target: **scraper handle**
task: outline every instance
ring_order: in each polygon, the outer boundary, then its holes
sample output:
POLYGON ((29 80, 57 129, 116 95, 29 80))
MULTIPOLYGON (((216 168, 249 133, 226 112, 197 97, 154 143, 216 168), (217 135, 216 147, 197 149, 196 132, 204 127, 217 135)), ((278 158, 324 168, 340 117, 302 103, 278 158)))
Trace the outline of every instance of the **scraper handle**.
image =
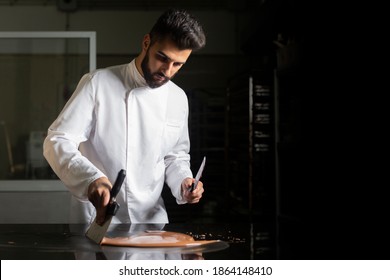
POLYGON ((115 200, 114 202, 108 205, 107 208, 106 212, 106 216, 115 216, 120 207, 120 206, 115 200))
POLYGON ((121 169, 118 174, 115 182, 110 192, 110 200, 112 200, 116 197, 120 190, 124 180, 126 176, 126 171, 123 169, 121 169))
POLYGON ((126 176, 126 171, 123 169, 122 168, 119 172, 115 182, 110 192, 110 203, 107 208, 106 213, 106 215, 114 216, 118 210, 120 206, 115 200, 116 197, 120 190, 124 180, 126 176))

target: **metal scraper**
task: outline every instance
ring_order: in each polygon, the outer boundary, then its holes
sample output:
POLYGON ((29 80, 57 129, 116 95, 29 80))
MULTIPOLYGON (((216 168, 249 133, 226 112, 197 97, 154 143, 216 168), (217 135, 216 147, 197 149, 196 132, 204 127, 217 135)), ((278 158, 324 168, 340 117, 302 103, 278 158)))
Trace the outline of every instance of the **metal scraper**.
POLYGON ((119 171, 119 172, 115 182, 110 192, 110 201, 106 211, 106 219, 103 225, 99 225, 96 221, 96 217, 90 226, 85 235, 90 239, 99 244, 100 244, 106 233, 111 222, 112 218, 117 212, 120 206, 116 201, 116 197, 120 190, 127 172, 123 169, 119 171))

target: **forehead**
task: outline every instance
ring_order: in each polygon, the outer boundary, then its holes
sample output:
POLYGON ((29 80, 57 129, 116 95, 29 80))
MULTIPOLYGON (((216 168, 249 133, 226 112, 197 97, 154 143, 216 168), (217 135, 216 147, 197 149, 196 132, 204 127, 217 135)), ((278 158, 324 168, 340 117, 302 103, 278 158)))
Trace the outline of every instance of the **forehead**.
POLYGON ((172 40, 168 39, 163 39, 165 40, 157 41, 152 45, 150 47, 150 51, 162 54, 170 58, 170 60, 180 62, 185 62, 188 58, 190 55, 192 51, 191 49, 180 50, 177 46, 172 40))

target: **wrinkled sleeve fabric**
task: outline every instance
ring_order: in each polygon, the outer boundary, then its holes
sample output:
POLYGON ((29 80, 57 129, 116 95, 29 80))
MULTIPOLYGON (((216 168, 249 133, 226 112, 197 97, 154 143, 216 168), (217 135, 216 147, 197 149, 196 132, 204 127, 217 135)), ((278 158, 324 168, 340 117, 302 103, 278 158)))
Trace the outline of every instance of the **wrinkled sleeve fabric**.
POLYGON ((96 120, 94 112, 95 104, 95 100, 94 89, 92 80, 93 76, 90 74, 86 74, 81 79, 74 93, 57 118, 51 125, 48 130, 48 134, 43 145, 43 150, 44 156, 56 174, 75 197, 81 200, 87 200, 87 192, 89 184, 95 180, 105 175, 85 157, 81 153, 79 150, 80 143, 88 140, 89 136, 93 131, 96 120))
POLYGON ((188 128, 188 111, 187 109, 185 120, 183 123, 181 130, 181 134, 178 141, 174 147, 164 158, 166 167, 165 174, 166 178, 165 180, 170 189, 178 204, 184 204, 187 202, 182 198, 181 185, 182 181, 186 178, 192 178, 193 176, 190 167, 190 157, 189 153, 190 149, 190 142, 188 128))

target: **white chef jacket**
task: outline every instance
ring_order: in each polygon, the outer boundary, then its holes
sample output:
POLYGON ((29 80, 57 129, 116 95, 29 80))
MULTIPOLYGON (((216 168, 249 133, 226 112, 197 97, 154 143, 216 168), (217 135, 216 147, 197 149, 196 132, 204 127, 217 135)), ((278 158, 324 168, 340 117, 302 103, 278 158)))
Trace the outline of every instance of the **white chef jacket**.
POLYGON ((188 123, 188 101, 184 91, 171 81, 158 88, 149 88, 137 69, 134 59, 131 63, 97 70, 82 77, 74 93, 57 118, 48 129, 48 134, 44 142, 44 155, 53 170, 72 193, 71 212, 70 223, 90 223, 95 215, 95 209, 87 197, 88 186, 97 179, 105 175, 113 184, 120 169, 125 169, 127 174, 117 200, 121 207, 111 223, 169 223, 161 193, 165 181, 169 187, 178 204, 186 203, 181 194, 181 182, 187 177, 193 178, 190 166, 188 123))

